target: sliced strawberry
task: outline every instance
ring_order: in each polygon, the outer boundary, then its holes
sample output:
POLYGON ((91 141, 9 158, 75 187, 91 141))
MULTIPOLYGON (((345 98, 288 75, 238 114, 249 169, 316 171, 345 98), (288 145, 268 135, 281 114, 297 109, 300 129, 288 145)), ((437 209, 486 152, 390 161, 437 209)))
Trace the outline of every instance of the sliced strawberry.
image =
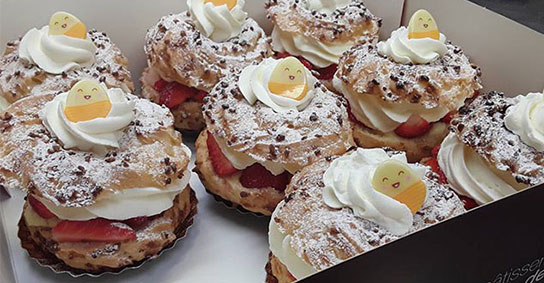
POLYGON ((101 218, 84 221, 72 221, 64 220, 58 223, 52 230, 52 236, 55 241, 60 242, 73 242, 90 241, 113 242, 128 240, 132 240, 136 238, 136 235, 133 229, 126 225, 120 222, 115 222, 101 218))
POLYGON ((192 89, 176 82, 169 82, 160 92, 160 96, 159 100, 160 104, 165 104, 168 108, 172 108, 182 103, 186 100, 194 95, 195 91, 192 89))
POLYGON ((278 59, 282 59, 287 57, 291 57, 292 55, 287 52, 276 52, 276 56, 278 59))
POLYGON ((272 187, 279 191, 284 191, 289 183, 292 176, 289 172, 286 171, 281 174, 277 176, 274 175, 264 167, 257 163, 243 170, 239 180, 242 185, 247 188, 261 188, 272 187))
POLYGON ((446 177, 442 170, 440 168, 438 161, 435 157, 428 159, 425 163, 425 165, 430 166, 432 171, 438 174, 439 176, 439 183, 443 184, 447 184, 448 182, 446 177))
POLYGON ((230 176, 234 174, 239 171, 232 164, 225 156, 221 150, 212 134, 208 132, 207 143, 208 150, 212 165, 216 174, 220 177, 226 177, 230 176))
POLYGON ((462 195, 458 195, 460 199, 463 203, 464 204, 464 208, 467 210, 474 209, 472 208, 478 207, 478 205, 475 200, 469 197, 464 196, 462 195))
POLYGON ((431 128, 431 124, 424 119, 417 115, 412 115, 407 121, 401 124, 395 129, 395 133, 400 136, 406 138, 413 138, 421 136, 428 132, 431 128))
POLYGON ((204 91, 198 90, 196 94, 192 97, 194 100, 202 103, 204 99, 208 94, 208 93, 204 91))
POLYGON ((432 149, 431 154, 432 152, 432 156, 436 158, 437 157, 441 147, 441 144, 438 145, 432 149))
POLYGON ((452 119, 455 114, 455 113, 456 112, 452 111, 448 113, 439 121, 446 123, 446 124, 450 124, 450 123, 452 119))
POLYGON ((143 216, 139 216, 141 217, 136 217, 123 221, 124 223, 128 225, 132 228, 135 229, 139 228, 143 226, 149 221, 149 217, 143 216))
POLYGON ((159 80, 155 82, 153 87, 155 91, 159 91, 159 92, 165 88, 168 83, 167 81, 160 79, 159 80))
POLYGON ((301 57, 297 57, 297 58, 307 69, 312 70, 316 68, 307 60, 301 57))
POLYGON ((28 201, 31 206, 36 213, 41 217, 45 219, 49 219, 55 217, 56 217, 44 204, 35 198, 31 195, 28 195, 28 201))
POLYGON ((333 77, 337 70, 338 65, 337 64, 333 64, 329 66, 324 68, 316 69, 316 70, 319 74, 319 76, 317 76, 318 79, 323 80, 329 80, 333 79, 333 77))

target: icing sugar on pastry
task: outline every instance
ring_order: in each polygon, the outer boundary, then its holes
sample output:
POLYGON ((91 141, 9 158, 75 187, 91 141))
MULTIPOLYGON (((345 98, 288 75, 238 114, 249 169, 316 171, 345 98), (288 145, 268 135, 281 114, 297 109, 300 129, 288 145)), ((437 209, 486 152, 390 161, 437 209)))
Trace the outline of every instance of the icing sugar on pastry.
POLYGON ((258 100, 277 112, 283 112, 291 110, 303 110, 309 103, 314 95, 313 90, 315 82, 317 81, 299 60, 293 57, 288 57, 283 59, 277 60, 270 58, 257 65, 248 66, 242 71, 239 81, 240 89, 243 95, 250 104, 254 104, 258 100))
POLYGON ((119 147, 118 140, 123 130, 133 119, 135 102, 127 100, 125 92, 119 88, 107 89, 105 85, 91 80, 84 80, 79 82, 67 93, 62 93, 46 104, 39 114, 40 118, 51 133, 60 139, 66 149, 77 148, 84 151, 94 151, 98 153, 105 153, 108 147, 119 147))
POLYGON ((247 13, 243 11, 245 0, 187 0, 188 9, 194 22, 199 30, 205 35, 214 41, 219 42, 229 39, 239 34, 247 17, 247 13))
POLYGON ((87 31, 85 25, 74 16, 64 12, 57 12, 51 18, 49 26, 44 26, 39 30, 35 28, 28 31, 23 37, 20 43, 19 52, 19 56, 32 64, 35 64, 45 71, 52 74, 60 74, 67 71, 78 68, 91 66, 95 61, 95 57, 96 47, 87 35, 87 31))
POLYGON ((421 180, 425 173, 425 168, 416 165, 408 164, 404 154, 398 154, 391 157, 382 149, 360 149, 354 152, 334 160, 323 176, 324 185, 323 200, 328 206, 335 208, 350 207, 356 216, 370 220, 385 227, 393 234, 400 235, 407 233, 411 228, 413 221, 413 215, 423 204, 427 195, 425 186, 421 180), (418 199, 413 206, 406 194, 414 195, 418 199))

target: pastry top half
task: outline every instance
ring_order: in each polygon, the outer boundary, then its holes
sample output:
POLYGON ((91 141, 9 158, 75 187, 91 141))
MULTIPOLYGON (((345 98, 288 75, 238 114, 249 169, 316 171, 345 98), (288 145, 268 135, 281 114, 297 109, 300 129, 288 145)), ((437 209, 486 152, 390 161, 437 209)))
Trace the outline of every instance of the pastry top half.
POLYGON ((345 100, 331 92, 294 58, 280 60, 268 59, 260 64, 248 67, 240 74, 227 77, 217 84, 205 101, 203 109, 208 131, 214 136, 223 149, 228 149, 228 156, 240 153, 259 163, 271 163, 278 164, 292 173, 306 165, 324 156, 343 153, 353 145, 353 140, 345 100), (288 61, 296 65, 290 66, 292 71, 297 68, 302 75, 296 74, 291 78, 307 76, 305 92, 300 100, 287 98, 277 95, 270 89, 274 76, 270 77, 271 71, 279 75, 285 75, 281 64, 288 61), (253 90, 259 96, 250 103, 243 93, 254 95, 253 90), (288 103, 282 106, 275 102, 288 103), (261 101, 266 101, 267 105, 261 101))
POLYGON ((197 27, 189 12, 174 14, 163 17, 158 23, 148 31, 145 42, 145 49, 149 66, 159 73, 161 78, 168 81, 175 81, 184 85, 208 92, 212 89, 215 84, 223 77, 231 74, 254 62, 258 62, 271 55, 270 43, 264 32, 253 19, 247 18, 240 27, 240 31, 236 36, 220 42, 216 42, 202 34, 197 27))
POLYGON ((376 46, 369 44, 361 44, 348 51, 341 59, 336 77, 341 83, 346 92, 355 96, 371 96, 388 103, 399 103, 418 104, 427 109, 439 107, 446 107, 450 110, 456 110, 466 99, 471 97, 481 88, 480 71, 479 67, 471 63, 460 47, 447 42, 445 54, 439 58, 426 64, 406 64, 398 63, 386 56, 380 55, 376 46))
POLYGON ((21 39, 15 40, 7 43, 7 47, 4 53, 0 59, 0 110, 3 98, 7 104, 6 106, 20 99, 30 95, 49 93, 55 93, 59 91, 67 91, 78 81, 82 79, 96 79, 110 87, 119 87, 131 92, 134 88, 128 68, 128 60, 121 52, 111 41, 105 33, 94 30, 90 30, 87 35, 97 49, 94 55, 94 63, 80 68, 74 68, 58 74, 49 73, 45 71, 37 65, 29 62, 18 55, 21 50, 21 39))
MULTIPOLYGON (((313 2, 334 2, 334 1, 298 0, 269 0, 266 5, 267 11, 267 15, 274 25, 284 32, 299 34, 327 44, 331 43, 354 42, 361 41, 376 42, 381 24, 381 19, 375 16, 364 6, 363 2, 359 0, 349 1, 336 1, 337 2, 348 2, 331 12, 320 11, 312 9, 313 2)), ((316 7, 324 8, 322 3, 315 3, 316 7)))
MULTIPOLYGON (((437 176, 426 167, 415 165, 421 172, 421 181, 425 183, 427 194, 425 200, 412 218, 412 213, 408 210, 409 217, 402 232, 397 232, 359 215, 368 213, 369 218, 373 215, 382 220, 391 217, 398 217, 398 208, 395 200, 389 198, 390 203, 386 207, 375 200, 386 197, 372 190, 364 192, 359 190, 357 196, 374 196, 357 200, 349 193, 351 189, 360 190, 360 186, 350 189, 350 182, 357 178, 352 174, 347 183, 343 183, 339 180, 347 176, 348 171, 354 174, 366 174, 362 166, 359 172, 356 166, 351 169, 337 168, 332 180, 336 186, 348 186, 347 191, 334 189, 339 201, 347 203, 351 200, 353 205, 333 208, 325 198, 330 185, 326 178, 335 161, 353 154, 360 154, 359 159, 372 152, 376 153, 378 149, 366 150, 358 149, 340 157, 328 157, 306 167, 293 177, 286 191, 286 197, 277 207, 272 216, 269 233, 271 249, 274 254, 287 268, 294 277, 299 279, 400 238, 402 236, 463 213, 464 209, 461 200, 446 186, 438 183, 437 176), (357 205, 368 204, 366 208, 356 210, 357 205)), ((395 152, 387 152, 392 156, 395 152)))
MULTIPOLYGON (((0 121, 0 130, 2 134, 0 138, 0 184, 26 188, 29 192, 56 207, 68 207, 73 208, 88 207, 103 200, 127 197, 138 190, 153 193, 172 191, 172 198, 180 188, 172 190, 172 186, 188 178, 187 166, 190 160, 190 151, 182 142, 181 135, 173 129, 173 117, 168 109, 129 94, 119 96, 121 103, 121 109, 128 109, 125 114, 132 118, 126 126, 112 134, 91 132, 80 123, 73 123, 65 120, 63 125, 56 122, 56 108, 46 113, 48 128, 41 116, 48 102, 55 102, 65 95, 46 94, 28 97, 17 102, 8 108, 0 121), (65 139, 50 132, 51 126, 66 125, 88 142, 114 140, 117 146, 100 146, 102 151, 84 150, 63 144, 64 140, 82 142, 76 138, 65 139)), ((109 120, 94 120, 90 123, 108 122, 102 124, 102 129, 127 116, 120 115, 109 120)))

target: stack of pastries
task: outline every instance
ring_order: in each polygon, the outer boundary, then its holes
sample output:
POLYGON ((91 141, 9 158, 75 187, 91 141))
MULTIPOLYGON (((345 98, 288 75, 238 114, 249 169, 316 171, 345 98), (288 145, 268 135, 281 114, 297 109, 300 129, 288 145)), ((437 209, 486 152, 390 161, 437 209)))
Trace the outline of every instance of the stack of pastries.
POLYGON ((19 225, 20 241, 31 257, 59 272, 95 275, 135 267, 158 255, 186 234, 196 212, 197 197, 189 185, 191 152, 176 130, 200 133, 195 143, 195 170, 206 190, 216 199, 245 211, 270 216, 267 282, 292 282, 481 205, 544 182, 544 93, 535 93, 509 98, 498 92, 482 93, 481 71, 458 46, 447 40, 430 13, 422 9, 413 14, 408 26, 395 29, 387 39, 377 42, 382 20, 372 14, 360 0, 268 0, 264 6, 273 28, 269 36, 244 10, 245 0, 187 0, 188 11, 163 17, 145 36, 146 67, 141 77, 141 97, 134 96, 127 60, 104 33, 89 31, 77 17, 65 12, 56 12, 46 27, 29 30, 22 39, 10 42, 0 62, 0 187, 24 190, 27 195, 19 225))

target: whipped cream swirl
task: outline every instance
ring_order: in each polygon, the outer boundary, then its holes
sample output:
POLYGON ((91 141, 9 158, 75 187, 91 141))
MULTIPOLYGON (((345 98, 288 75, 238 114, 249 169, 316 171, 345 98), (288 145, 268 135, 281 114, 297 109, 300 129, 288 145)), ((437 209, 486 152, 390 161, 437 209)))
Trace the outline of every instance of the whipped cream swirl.
POLYGON ((436 40, 431 38, 411 39, 408 38, 408 30, 405 26, 400 28, 392 32, 391 36, 387 41, 378 43, 377 45, 379 54, 388 57, 394 61, 401 64, 407 64, 411 63, 416 64, 427 64, 443 56, 447 52, 446 41, 446 36, 440 33, 440 40, 436 40))
POLYGON ((455 133, 451 133, 443 140, 438 156, 439 166, 447 178, 448 182, 457 193, 473 198, 477 203, 482 204, 487 203, 502 198, 526 187, 525 185, 517 183, 511 173, 493 168, 475 151, 461 142, 457 137, 455 133))
MULTIPOLYGON (((413 115, 418 115, 429 122, 435 122, 440 120, 450 111, 447 107, 441 106, 433 108, 426 108, 422 104, 404 103, 392 103, 384 101, 377 97, 370 95, 355 93, 348 91, 343 82, 335 76, 333 79, 334 88, 342 92, 350 104, 351 110, 356 119, 366 126, 373 129, 386 133, 392 132, 401 124, 407 121, 413 115)), ((465 103, 459 100, 459 105, 455 106, 457 110, 465 103)))
MULTIPOLYGON (((59 206, 49 200, 42 197, 35 197, 42 203, 54 214, 59 218, 64 220, 83 221, 98 218, 103 218, 113 220, 125 220, 136 217, 145 216, 151 216, 159 214, 173 206, 173 201, 177 195, 183 191, 188 185, 191 173, 188 169, 183 174, 183 179, 176 179, 164 189, 151 187, 143 188, 132 188, 114 192, 106 198, 97 200, 93 205, 86 207, 65 207, 59 206)), ((187 151, 190 155, 190 150, 186 148, 187 151)))
POLYGON ((317 80, 307 69, 300 64, 302 69, 298 70, 302 73, 293 73, 294 76, 304 76, 307 86, 307 92, 302 99, 298 100, 274 94, 269 88, 272 76, 276 69, 276 67, 290 57, 278 60, 271 58, 267 58, 258 65, 252 65, 247 67, 241 72, 239 80, 239 87, 243 95, 250 104, 254 104, 258 100, 277 112, 284 112, 292 110, 296 111, 303 110, 311 101, 314 95, 313 89, 314 85, 317 80))
POLYGON ((307 5, 310 10, 322 13, 330 13, 336 10, 337 9, 342 8, 348 6, 351 2, 351 0, 308 0, 307 5))
POLYGON ((534 148, 538 151, 544 151, 544 93, 531 93, 526 96, 517 96, 518 101, 515 105, 509 108, 505 118, 505 126, 511 131, 518 135, 524 143, 534 148))
POLYGON ((317 270, 303 259, 303 255, 297 255, 291 243, 292 239, 291 236, 286 234, 284 230, 273 220, 276 218, 275 214, 277 210, 275 210, 271 217, 269 224, 269 230, 268 234, 269 238, 269 250, 279 259, 281 263, 285 265, 291 274, 298 280, 308 276, 317 272, 317 270))
POLYGON ((33 64, 35 64, 47 73, 56 74, 60 74, 69 70, 91 66, 95 61, 95 57, 96 47, 88 36, 86 39, 70 37, 65 35, 49 35, 49 26, 44 26, 39 30, 35 28, 28 31, 21 40, 19 48, 19 57, 33 64))
POLYGON ((215 6, 213 3, 202 0, 187 0, 187 5, 191 15, 191 17, 199 30, 205 35, 216 42, 221 42, 231 38, 239 34, 243 24, 247 17, 247 13, 242 10, 246 0, 237 0, 235 6, 231 9, 226 5, 215 6))
POLYGON ((424 167, 413 164, 408 164, 404 153, 394 155, 391 157, 382 149, 365 149, 359 148, 355 152, 341 157, 333 161, 323 176, 323 180, 325 184, 325 188, 323 192, 324 203, 333 208, 340 208, 347 207, 351 208, 356 216, 372 221, 384 227, 390 232, 395 235, 402 235, 407 233, 413 225, 413 216, 408 206, 374 189, 371 182, 377 167, 386 160, 393 159, 406 163, 415 173, 417 177, 423 178, 425 171, 424 167))
POLYGON ((66 149, 73 148, 77 148, 84 151, 94 151, 95 153, 102 154, 106 152, 108 147, 119 147, 118 140, 122 134, 122 130, 127 127, 134 117, 135 102, 127 100, 127 95, 122 89, 118 88, 108 89, 103 83, 102 86, 106 90, 112 105, 110 112, 105 118, 97 118, 92 120, 79 122, 74 123, 68 120, 65 115, 64 110, 68 93, 62 93, 46 104, 43 109, 39 112, 39 116, 50 133, 59 138, 66 149))
POLYGON ((355 42, 347 41, 334 44, 326 43, 317 40, 303 35, 282 31, 278 27, 274 27, 271 37, 273 50, 279 52, 286 52, 294 56, 300 56, 312 63, 315 66, 319 68, 324 68, 333 64, 337 64, 342 54, 353 46, 355 42))

